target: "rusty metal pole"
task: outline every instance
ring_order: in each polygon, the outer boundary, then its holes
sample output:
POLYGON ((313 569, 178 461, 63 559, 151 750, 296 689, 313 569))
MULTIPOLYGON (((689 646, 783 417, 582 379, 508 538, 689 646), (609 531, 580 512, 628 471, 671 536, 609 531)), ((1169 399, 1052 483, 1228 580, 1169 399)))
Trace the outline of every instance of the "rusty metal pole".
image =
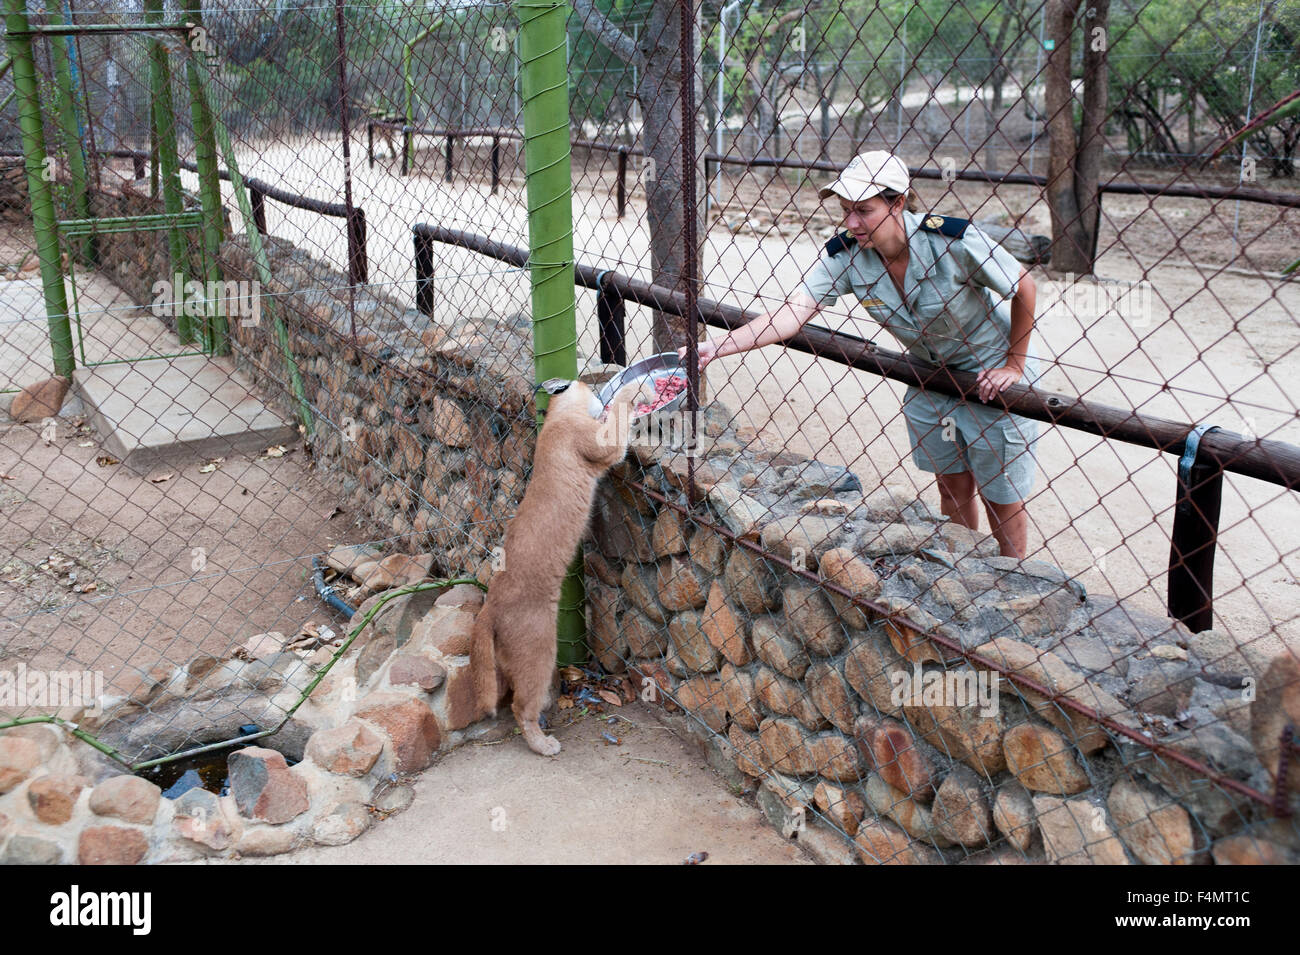
POLYGON ((346 235, 348 286, 348 305, 352 339, 356 341, 355 286, 365 282, 364 249, 358 244, 364 241, 364 224, 357 221, 357 210, 353 207, 347 87, 347 62, 345 40, 344 0, 335 0, 336 24, 336 37, 338 52, 338 96, 342 141, 344 200, 346 211, 346 235))
POLYGON ((689 423, 686 433, 688 505, 693 509, 698 500, 694 478, 694 452, 699 403, 698 335, 697 285, 699 274, 697 227, 696 164, 695 136, 694 0, 679 0, 681 22, 681 110, 680 121, 682 162, 683 242, 684 246, 682 282, 688 323, 686 362, 688 387, 687 404, 689 423))
POLYGON ((627 147, 619 147, 618 152, 617 177, 617 218, 621 219, 625 216, 626 202, 626 183, 628 160, 627 147))

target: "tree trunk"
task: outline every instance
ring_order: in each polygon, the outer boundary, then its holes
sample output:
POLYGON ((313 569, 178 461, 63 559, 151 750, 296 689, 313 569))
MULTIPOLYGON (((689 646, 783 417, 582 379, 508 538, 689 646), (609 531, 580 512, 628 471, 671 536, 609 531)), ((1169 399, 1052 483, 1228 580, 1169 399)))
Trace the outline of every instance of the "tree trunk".
MULTIPOLYGON (((583 30, 595 37, 624 61, 639 66, 637 97, 641 105, 642 145, 649 163, 645 185, 652 283, 684 291, 684 234, 687 214, 695 216, 697 241, 697 269, 704 236, 702 209, 706 181, 698 162, 708 142, 700 108, 690 117, 695 125, 696 194, 683 198, 682 182, 681 61, 681 0, 654 0, 646 27, 635 41, 605 17, 589 0, 574 0, 573 7, 583 30)), ((652 339, 655 353, 671 351, 687 343, 689 319, 656 310, 653 314, 652 339)), ((693 76, 696 105, 702 102, 702 85, 699 72, 701 59, 697 56, 693 76)), ((695 12, 694 21, 698 24, 698 0, 689 0, 695 12)))
POLYGON ((842 74, 838 69, 833 73, 829 88, 824 84, 819 70, 817 76, 818 82, 820 119, 818 160, 823 161, 830 161, 830 141, 832 134, 830 122, 830 111, 832 102, 842 74))
POLYGON ((770 155, 770 140, 773 124, 774 109, 768 97, 767 85, 760 77, 756 67, 747 70, 755 105, 750 112, 749 124, 752 130, 753 151, 750 158, 770 155))
POLYGON ((1091 12, 1095 10, 1095 16, 1085 21, 1083 60, 1083 110, 1080 134, 1081 138, 1075 178, 1075 190, 1086 242, 1088 273, 1094 270, 1100 222, 1101 195, 1098 189, 1105 138, 1105 126, 1108 107, 1108 13, 1110 0, 1092 0, 1091 12))
POLYGON ((989 98, 981 97, 980 101, 983 108, 984 120, 984 147, 985 157, 984 162, 985 168, 991 171, 996 171, 1000 168, 997 153, 997 113, 989 98))
MULTIPOLYGON (((693 196, 683 196, 682 118, 681 113, 682 76, 680 62, 681 13, 679 4, 687 0, 655 0, 647 27, 641 34, 641 53, 645 67, 639 91, 645 114, 645 129, 654 131, 653 137, 643 139, 643 145, 654 164, 654 179, 646 183, 647 201, 647 227, 650 238, 652 282, 684 292, 685 249, 683 240, 687 215, 695 216, 697 241, 696 264, 703 245, 703 190, 706 179, 699 170, 698 157, 708 140, 697 109, 690 119, 695 125, 696 190, 693 196)), ((687 343, 689 324, 687 318, 656 310, 653 314, 653 346, 656 353, 674 350, 687 343)), ((696 104, 702 96, 697 65, 690 80, 696 83, 696 104)))
POLYGON ((1076 5, 1069 0, 1049 0, 1045 11, 1047 35, 1055 42, 1044 67, 1046 80, 1045 99, 1049 140, 1049 157, 1046 190, 1052 224, 1052 244, 1051 261, 1057 270, 1084 274, 1091 272, 1091 240, 1081 225, 1080 210, 1075 187, 1075 167, 1077 156, 1077 143, 1073 115, 1074 100, 1071 87, 1071 46, 1076 5))
MULTIPOLYGON (((782 78, 775 65, 770 74, 768 82, 769 91, 768 96, 771 113, 771 122, 768 141, 763 151, 764 156, 778 156, 782 150, 781 141, 782 126, 781 121, 781 106, 782 78)), ((776 176, 779 171, 774 168, 770 171, 772 176, 776 176)))

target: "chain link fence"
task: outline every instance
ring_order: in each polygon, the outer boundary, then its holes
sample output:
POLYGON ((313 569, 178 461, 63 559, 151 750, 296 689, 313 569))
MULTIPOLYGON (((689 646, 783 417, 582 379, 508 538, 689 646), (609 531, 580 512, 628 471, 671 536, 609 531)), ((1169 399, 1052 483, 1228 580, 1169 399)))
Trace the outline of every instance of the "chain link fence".
MULTIPOLYGON (((579 375, 596 387, 633 361, 687 346, 687 362, 727 344, 689 383, 688 410, 639 442, 598 491, 586 553, 589 666, 567 671, 552 722, 617 711, 598 691, 682 708, 776 820, 830 859, 853 849, 862 861, 1295 861, 1293 721, 1298 717, 1296 485, 1300 479, 1294 155, 1300 114, 1279 105, 1296 90, 1300 4, 760 3, 673 3, 575 0, 567 29, 579 375), (856 155, 875 149, 895 155, 911 173, 909 211, 818 195, 856 155), (994 368, 1009 368, 1001 393, 980 392, 994 368)), ((160 463, 141 480, 105 450, 99 420, 75 402, 6 431, 1 529, 4 666, 103 671, 123 729, 146 759, 274 725, 295 707, 348 630, 312 587, 313 568, 340 543, 367 547, 325 572, 350 606, 396 584, 466 575, 488 584, 530 470, 535 422, 519 21, 510 4, 283 3, 140 7, 76 3, 62 13, 80 24, 178 23, 184 30, 82 34, 33 40, 60 220, 79 220, 73 140, 84 155, 93 216, 159 215, 152 230, 64 237, 78 369, 162 356, 229 362, 296 431, 198 463, 160 463), (221 169, 221 246, 205 241, 204 149, 221 169), (77 91, 74 138, 55 107, 63 75, 77 91), (229 673, 237 654, 263 658, 266 680, 229 673), (231 148, 203 130, 202 90, 231 148)), ((2 364, 7 392, 53 373, 24 182, 6 166, 2 364)), ((0 150, 21 157, 15 111, 0 111, 0 150)), ((243 399, 213 390, 211 401, 236 414, 243 399)))

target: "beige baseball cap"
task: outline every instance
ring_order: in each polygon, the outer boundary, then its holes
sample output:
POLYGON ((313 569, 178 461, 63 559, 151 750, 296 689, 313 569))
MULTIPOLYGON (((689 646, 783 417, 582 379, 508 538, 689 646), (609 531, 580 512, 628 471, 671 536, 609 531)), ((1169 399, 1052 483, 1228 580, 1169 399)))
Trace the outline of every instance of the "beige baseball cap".
POLYGON ((859 202, 877 195, 886 189, 905 194, 910 187, 910 177, 906 165, 898 158, 887 151, 877 150, 861 154, 852 159, 834 182, 818 191, 820 198, 825 199, 833 195, 841 196, 851 202, 859 202))

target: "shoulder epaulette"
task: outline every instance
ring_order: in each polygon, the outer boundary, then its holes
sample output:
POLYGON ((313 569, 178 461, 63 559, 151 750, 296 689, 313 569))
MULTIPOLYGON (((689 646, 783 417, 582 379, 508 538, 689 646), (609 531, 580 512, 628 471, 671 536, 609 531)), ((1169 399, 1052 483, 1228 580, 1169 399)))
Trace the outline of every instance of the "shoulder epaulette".
POLYGON ((838 234, 826 243, 825 248, 826 253, 832 257, 845 250, 856 243, 856 239, 848 230, 838 234))
POLYGON ((931 214, 925 217, 922 222, 922 228, 927 231, 939 233, 951 238, 961 238, 969 224, 969 219, 931 214))

